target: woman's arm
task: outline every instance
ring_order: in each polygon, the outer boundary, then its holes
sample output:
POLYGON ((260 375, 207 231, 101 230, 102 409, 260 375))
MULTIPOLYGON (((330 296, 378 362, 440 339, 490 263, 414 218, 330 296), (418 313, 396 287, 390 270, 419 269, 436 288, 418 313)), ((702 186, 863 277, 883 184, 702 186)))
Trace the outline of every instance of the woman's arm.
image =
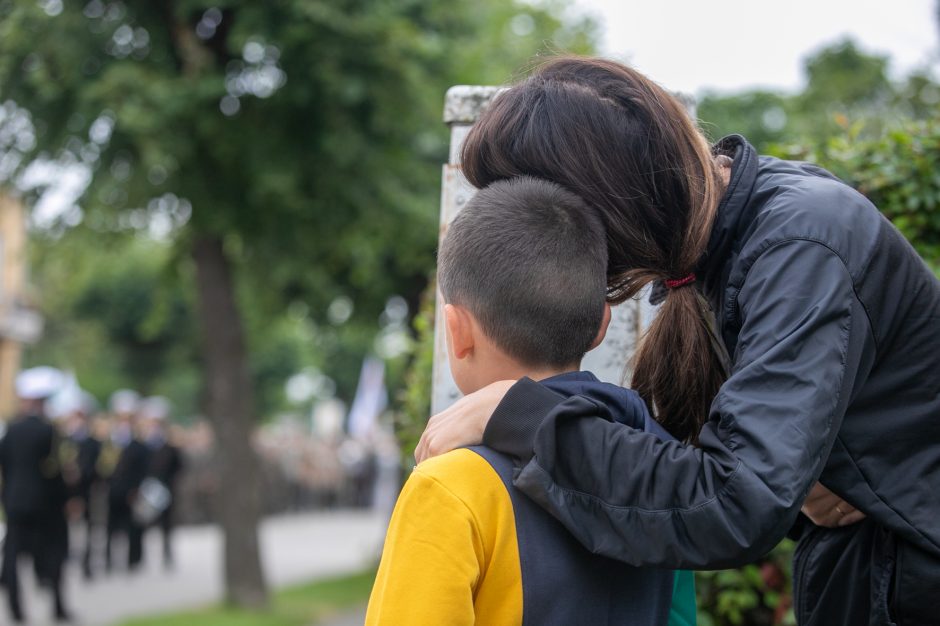
POLYGON ((771 248, 756 261, 738 296, 742 322, 732 373, 713 404, 711 417, 701 432, 699 448, 668 442, 599 417, 606 412, 582 396, 563 400, 537 383, 522 380, 510 390, 488 424, 483 441, 492 448, 516 454, 525 465, 514 484, 552 513, 589 549, 635 565, 701 569, 727 567, 750 561, 773 547, 791 526, 811 486, 821 473, 856 385, 865 378, 874 357, 867 314, 855 296, 852 279, 840 258, 823 245, 798 239, 771 248), (524 425, 539 421, 538 431, 524 425))
MULTIPOLYGON (((430 418, 415 450, 415 458, 417 463, 464 446, 477 445, 481 443, 485 426, 496 408, 516 381, 510 380, 495 382, 473 393, 463 397, 442 412, 430 418)), ((527 456, 531 454, 531 441, 520 436, 519 440, 525 440, 528 447, 527 456)), ((544 407, 546 412, 558 401, 554 401, 544 407)), ((535 423, 531 435, 534 435, 535 423)))

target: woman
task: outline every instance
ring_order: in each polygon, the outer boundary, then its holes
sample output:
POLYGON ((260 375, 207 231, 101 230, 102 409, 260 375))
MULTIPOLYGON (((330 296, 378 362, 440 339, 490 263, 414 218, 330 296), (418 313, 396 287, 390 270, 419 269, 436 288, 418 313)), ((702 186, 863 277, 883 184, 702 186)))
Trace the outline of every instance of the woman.
POLYGON ((476 187, 523 174, 549 179, 580 195, 603 216, 609 238, 609 301, 617 304, 654 282, 665 300, 637 355, 633 385, 647 399, 661 423, 686 444, 668 443, 603 419, 604 411, 579 396, 564 401, 532 380, 496 382, 431 419, 416 453, 419 460, 462 445, 485 443, 520 459, 516 485, 556 516, 588 548, 635 565, 706 569, 736 566, 759 558, 789 532, 799 540, 794 565, 795 608, 799 624, 936 624, 940 610, 940 284, 894 227, 865 198, 817 167, 759 156, 741 136, 729 136, 710 149, 678 101, 636 71, 611 61, 561 57, 498 97, 470 132, 463 149, 463 172, 476 187), (814 523, 799 515, 804 500, 814 523))

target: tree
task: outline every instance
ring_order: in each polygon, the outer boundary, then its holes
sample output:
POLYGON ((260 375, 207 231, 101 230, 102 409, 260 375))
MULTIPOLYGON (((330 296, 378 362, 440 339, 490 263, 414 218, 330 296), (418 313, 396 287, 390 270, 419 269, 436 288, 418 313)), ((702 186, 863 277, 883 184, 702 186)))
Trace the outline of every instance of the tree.
POLYGON ((565 28, 556 17, 563 5, 534 6, 489 0, 473 3, 361 0, 282 0, 273 2, 176 0, 127 3, 116 0, 92 0, 82 5, 53 0, 30 3, 1 0, 0 5, 0 101, 8 100, 21 128, 0 148, 6 151, 0 173, 9 181, 28 164, 77 169, 89 175, 79 212, 67 220, 94 231, 146 229, 161 224, 183 258, 191 259, 203 345, 204 410, 215 426, 221 470, 219 518, 225 533, 225 578, 230 601, 253 607, 266 602, 255 531, 260 511, 257 462, 249 444, 257 409, 244 325, 244 300, 275 312, 298 300, 317 313, 338 294, 356 294, 356 309, 374 312, 389 293, 401 292, 416 303, 431 264, 436 228, 436 190, 446 145, 439 111, 445 87, 458 82, 501 82, 544 44, 587 51, 593 33, 587 21, 565 28))
POLYGON ((826 47, 808 58, 804 64, 804 70, 807 76, 807 85, 800 97, 801 102, 808 108, 820 106, 847 108, 870 105, 887 100, 893 89, 887 75, 888 58, 884 56, 868 54, 859 49, 858 45, 849 38, 838 43, 826 47))

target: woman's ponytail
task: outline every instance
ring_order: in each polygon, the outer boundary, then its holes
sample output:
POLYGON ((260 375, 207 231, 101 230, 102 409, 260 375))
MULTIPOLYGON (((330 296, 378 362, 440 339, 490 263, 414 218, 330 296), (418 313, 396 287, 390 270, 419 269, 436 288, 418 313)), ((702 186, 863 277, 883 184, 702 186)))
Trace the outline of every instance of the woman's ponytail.
POLYGON ((725 365, 721 356, 715 352, 713 331, 709 326, 707 302, 692 286, 670 289, 636 354, 632 386, 651 406, 661 424, 676 437, 684 441, 696 443, 701 426, 708 417, 711 402, 725 378, 725 365))

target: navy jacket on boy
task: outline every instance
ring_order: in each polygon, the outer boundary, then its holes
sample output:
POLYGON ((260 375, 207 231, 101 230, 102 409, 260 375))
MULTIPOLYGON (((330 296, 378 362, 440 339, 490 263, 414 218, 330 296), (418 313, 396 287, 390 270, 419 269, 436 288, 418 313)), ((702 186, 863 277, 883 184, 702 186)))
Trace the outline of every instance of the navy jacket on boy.
MULTIPOLYGON (((680 606, 673 606, 673 592, 677 573, 671 570, 634 567, 587 551, 550 515, 512 485, 513 458, 482 446, 469 448, 480 455, 496 470, 510 495, 516 524, 522 573, 524 624, 552 625, 617 623, 630 624, 666 624, 671 617, 670 606, 675 613, 695 606, 690 584, 684 587, 689 601, 678 598, 680 606)), ((589 371, 564 373, 539 382, 547 388, 565 397, 577 395, 593 399, 608 408, 612 420, 655 434, 664 440, 674 440, 651 416, 637 392, 600 381, 589 371)), ((691 572, 679 573, 691 578, 691 572)))

